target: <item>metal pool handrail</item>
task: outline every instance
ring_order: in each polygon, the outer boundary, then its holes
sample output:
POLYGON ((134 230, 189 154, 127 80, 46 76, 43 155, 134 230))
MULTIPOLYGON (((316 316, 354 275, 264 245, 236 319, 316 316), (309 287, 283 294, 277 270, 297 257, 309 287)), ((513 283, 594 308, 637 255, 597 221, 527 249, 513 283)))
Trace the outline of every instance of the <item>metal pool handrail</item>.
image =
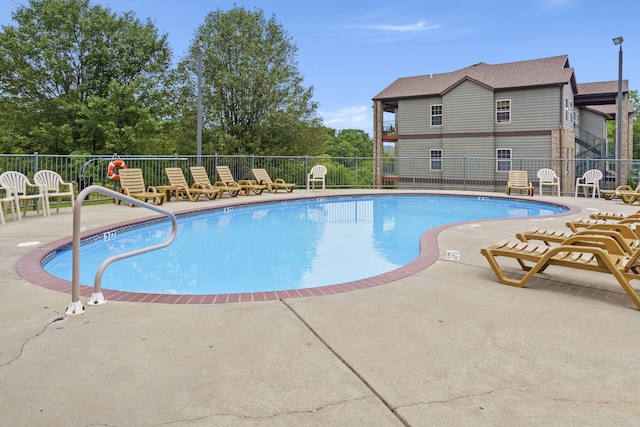
POLYGON ((125 253, 112 256, 104 261, 99 267, 94 280, 93 294, 87 304, 94 305, 104 304, 106 300, 102 294, 101 289, 102 276, 108 265, 115 261, 131 257, 162 248, 170 245, 176 237, 178 226, 176 217, 173 213, 158 207, 106 188, 101 186, 93 185, 87 187, 78 194, 73 210, 73 229, 72 252, 72 300, 65 313, 71 315, 79 314, 83 313, 85 309, 80 300, 79 290, 80 282, 80 241, 81 211, 82 203, 87 196, 93 192, 98 192, 135 205, 146 208, 164 215, 170 218, 172 222, 172 229, 171 234, 165 242, 125 253))

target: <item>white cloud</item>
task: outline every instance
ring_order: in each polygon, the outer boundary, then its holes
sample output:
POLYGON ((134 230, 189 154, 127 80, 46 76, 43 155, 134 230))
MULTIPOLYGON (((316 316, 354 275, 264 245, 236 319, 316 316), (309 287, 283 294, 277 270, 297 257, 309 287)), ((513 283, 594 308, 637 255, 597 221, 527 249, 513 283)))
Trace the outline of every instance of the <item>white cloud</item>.
POLYGON ((373 126, 372 117, 372 110, 371 106, 360 105, 356 106, 344 107, 331 111, 319 111, 319 114, 322 119, 325 126, 339 130, 346 129, 362 129, 369 133, 370 133, 373 126))
POLYGON ((399 32, 403 33, 410 32, 418 32, 438 29, 443 26, 434 24, 429 25, 422 21, 418 21, 420 22, 410 24, 400 25, 364 25, 359 28, 370 29, 380 31, 386 31, 395 33, 399 32))
POLYGON ((385 9, 357 18, 349 24, 339 26, 339 28, 353 32, 357 35, 367 37, 377 41, 396 41, 405 40, 431 34, 435 31, 444 28, 440 24, 419 18, 415 20, 412 18, 407 19, 396 17, 390 17, 393 12, 385 9))

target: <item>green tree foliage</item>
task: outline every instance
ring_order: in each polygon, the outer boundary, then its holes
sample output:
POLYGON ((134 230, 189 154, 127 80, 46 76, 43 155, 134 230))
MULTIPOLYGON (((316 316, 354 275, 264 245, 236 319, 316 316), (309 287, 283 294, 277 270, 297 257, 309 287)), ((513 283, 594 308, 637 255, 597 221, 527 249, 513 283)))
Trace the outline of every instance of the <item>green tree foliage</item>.
POLYGON ((204 22, 197 30, 187 56, 178 66, 172 77, 172 88, 177 135, 183 134, 180 149, 193 152, 196 128, 198 57, 203 56, 203 153, 274 155, 290 155, 319 154, 322 141, 322 130, 320 121, 316 116, 317 104, 312 100, 313 87, 304 87, 295 59, 297 48, 275 18, 265 19, 263 12, 257 9, 250 11, 240 6, 225 12, 217 10, 208 14, 204 22))
MULTIPOLYGON (((629 99, 633 104, 634 115, 633 124, 633 159, 640 159, 640 123, 638 120, 638 116, 640 113, 640 98, 637 90, 629 90, 629 99)), ((616 141, 617 137, 616 120, 607 121, 607 137, 608 141, 616 141)))
POLYGON ((169 66, 171 54, 165 35, 161 35, 150 21, 143 23, 131 13, 116 15, 107 8, 89 5, 89 0, 30 0, 29 5, 19 7, 13 15, 16 26, 3 26, 0 35, 0 114, 0 149, 4 152, 34 152, 64 154, 77 150, 86 150, 96 154, 117 152, 134 154, 161 153, 168 151, 168 145, 163 136, 163 125, 161 120, 166 114, 159 89, 169 66))
POLYGON ((334 158, 333 163, 329 160, 322 162, 328 169, 328 176, 337 178, 335 179, 347 186, 370 187, 373 185, 373 142, 371 137, 367 133, 362 130, 356 129, 346 129, 338 131, 332 128, 324 127, 324 153, 328 158, 334 158))
POLYGON ((333 129, 325 127, 324 153, 332 157, 372 157, 373 153, 373 143, 372 139, 367 133, 362 130, 356 129, 348 129, 337 131, 333 129))
POLYGON ((638 120, 638 116, 640 113, 640 98, 637 90, 630 90, 629 95, 630 100, 632 101, 634 106, 633 127, 633 159, 640 159, 640 121, 638 120))

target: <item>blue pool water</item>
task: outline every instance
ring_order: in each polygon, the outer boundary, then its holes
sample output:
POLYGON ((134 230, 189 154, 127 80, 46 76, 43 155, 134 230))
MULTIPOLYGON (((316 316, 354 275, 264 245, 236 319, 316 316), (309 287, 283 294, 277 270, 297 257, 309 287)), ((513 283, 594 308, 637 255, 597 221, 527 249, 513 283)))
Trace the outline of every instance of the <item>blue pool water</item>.
MULTIPOLYGON (((172 245, 163 249, 113 263, 105 270, 101 288, 134 292, 174 294, 216 294, 282 290, 315 287, 357 280, 388 272, 409 263, 419 255, 419 241, 422 234, 429 229, 443 224, 493 218, 514 218, 557 214, 568 210, 561 206, 512 199, 421 195, 380 196, 328 198, 242 206, 179 218, 178 236, 172 245)), ((81 283, 92 287, 95 274, 100 264, 110 256, 166 241, 172 228, 167 221, 125 231, 117 230, 90 243, 83 244, 81 254, 81 283)), ((45 264, 44 269, 55 276, 71 281, 72 259, 70 249, 61 249, 45 264)))

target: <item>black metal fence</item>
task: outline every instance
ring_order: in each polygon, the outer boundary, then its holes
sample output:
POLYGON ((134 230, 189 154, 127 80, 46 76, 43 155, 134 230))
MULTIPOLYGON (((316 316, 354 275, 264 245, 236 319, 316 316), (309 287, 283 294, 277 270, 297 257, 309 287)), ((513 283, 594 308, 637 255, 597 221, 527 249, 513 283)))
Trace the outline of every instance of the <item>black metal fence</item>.
MULTIPOLYGON (((307 174, 315 164, 324 164, 328 170, 326 181, 327 188, 374 188, 374 158, 351 158, 296 156, 231 156, 223 155, 187 156, 120 156, 46 155, 36 153, 25 155, 0 154, 0 172, 12 170, 21 172, 30 177, 39 170, 55 170, 67 181, 74 183, 78 192, 92 183, 116 190, 118 182, 109 176, 110 169, 117 174, 117 159, 123 161, 126 167, 143 169, 145 182, 149 185, 162 185, 167 183, 164 168, 169 167, 180 167, 190 180, 189 167, 199 164, 206 168, 212 182, 216 180, 215 165, 226 165, 230 167, 236 179, 253 179, 251 168, 266 168, 273 179, 280 178, 297 184, 298 188, 306 188, 307 174)), ((599 169, 605 175, 600 187, 610 189, 622 184, 637 186, 640 162, 593 159, 516 158, 510 159, 463 157, 450 158, 410 157, 385 157, 382 161, 383 188, 458 190, 470 190, 504 192, 509 169, 527 170, 530 181, 537 187, 537 171, 542 168, 553 168, 562 180, 562 194, 573 195, 575 179, 588 169, 599 169), (617 178, 617 170, 621 171, 620 184, 617 178)))

